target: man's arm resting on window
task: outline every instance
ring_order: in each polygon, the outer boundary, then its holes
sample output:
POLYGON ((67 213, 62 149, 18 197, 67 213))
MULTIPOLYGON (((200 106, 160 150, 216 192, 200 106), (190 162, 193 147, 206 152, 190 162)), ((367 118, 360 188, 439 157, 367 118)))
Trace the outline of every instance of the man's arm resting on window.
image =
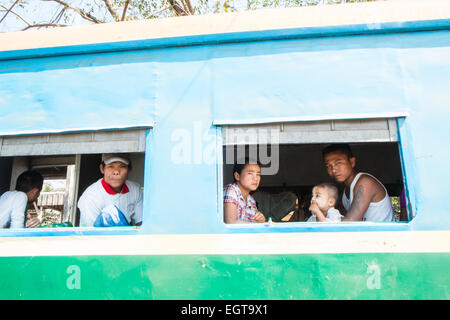
POLYGON ((367 183, 367 179, 363 181, 358 181, 354 188, 353 195, 353 200, 349 209, 342 221, 361 221, 370 204, 375 192, 369 183, 367 183))

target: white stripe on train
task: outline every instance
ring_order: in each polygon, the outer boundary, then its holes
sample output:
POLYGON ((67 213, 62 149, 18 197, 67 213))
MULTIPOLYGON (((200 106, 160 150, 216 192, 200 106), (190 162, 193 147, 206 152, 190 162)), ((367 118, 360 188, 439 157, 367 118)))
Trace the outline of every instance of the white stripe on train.
POLYGON ((395 231, 393 232, 376 232, 276 233, 240 234, 215 234, 137 235, 93 236, 41 237, 11 237, 0 238, 0 257, 27 256, 78 256, 101 255, 188 255, 197 254, 206 255, 217 254, 221 255, 232 254, 325 254, 352 253, 387 253, 450 252, 450 231, 395 231))

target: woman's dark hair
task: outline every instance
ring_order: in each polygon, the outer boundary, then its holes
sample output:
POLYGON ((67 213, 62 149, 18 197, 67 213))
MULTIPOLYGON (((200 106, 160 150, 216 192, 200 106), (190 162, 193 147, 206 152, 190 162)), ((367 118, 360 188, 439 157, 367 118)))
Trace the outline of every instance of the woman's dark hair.
POLYGON ((259 161, 252 159, 248 157, 244 157, 246 158, 239 160, 234 164, 233 171, 233 178, 235 182, 236 180, 234 177, 234 173, 236 173, 241 174, 243 170, 246 166, 248 164, 256 164, 259 166, 261 166, 259 162, 259 161))
POLYGON ((349 145, 347 144, 331 144, 333 145, 329 145, 323 149, 322 153, 323 157, 328 154, 334 152, 340 152, 346 155, 349 159, 353 157, 354 157, 351 149, 349 145))
POLYGON ((24 192, 26 193, 35 188, 37 188, 41 191, 43 184, 43 177, 39 172, 32 170, 28 171, 26 171, 19 175, 17 179, 15 190, 24 192))

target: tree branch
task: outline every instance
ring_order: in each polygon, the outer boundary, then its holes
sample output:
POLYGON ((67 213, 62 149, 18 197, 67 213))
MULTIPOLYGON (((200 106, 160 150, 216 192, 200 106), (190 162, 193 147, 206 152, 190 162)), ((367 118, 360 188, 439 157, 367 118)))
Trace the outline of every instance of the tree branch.
MULTIPOLYGON (((31 24, 18 14, 15 12, 11 10, 10 12, 16 16, 26 24, 28 25, 32 25, 31 24)), ((6 12, 8 9, 2 5, 0 5, 0 7, 4 8, 6 12)))
POLYGON ((124 8, 122 14, 121 21, 124 21, 125 19, 126 13, 130 0, 126 0, 125 5, 124 3, 124 8))
POLYGON ((43 1, 52 1, 64 6, 64 7, 69 8, 73 10, 79 14, 84 19, 94 23, 101 23, 104 21, 99 20, 87 12, 74 5, 69 4, 61 0, 40 0, 43 1))
POLYGON ((162 9, 153 13, 151 13, 149 17, 146 18, 152 18, 152 17, 156 18, 159 13, 160 15, 160 13, 169 9, 170 9, 170 6, 167 6, 162 9))
POLYGON ((39 24, 29 25, 25 28, 21 30, 24 31, 33 28, 50 27, 65 27, 68 25, 55 24, 50 23, 46 24, 39 24))
POLYGON ((115 21, 119 21, 119 18, 117 13, 114 9, 110 0, 103 0, 103 1, 105 4, 108 10, 114 19, 115 21))
POLYGON ((6 12, 4 16, 0 19, 0 24, 12 10, 13 8, 20 0, 16 0, 11 6, 8 10, 6 7, 2 6, 3 7, 6 9, 6 12))
POLYGON ((181 0, 185 9, 187 9, 189 15, 193 15, 194 14, 194 10, 193 8, 190 0, 181 0))
POLYGON ((50 23, 58 23, 59 21, 63 16, 65 11, 66 11, 66 7, 63 7, 61 10, 56 16, 50 23))
POLYGON ((184 8, 180 6, 180 4, 175 0, 168 0, 172 8, 175 12, 177 16, 183 16, 188 15, 188 14, 184 8))

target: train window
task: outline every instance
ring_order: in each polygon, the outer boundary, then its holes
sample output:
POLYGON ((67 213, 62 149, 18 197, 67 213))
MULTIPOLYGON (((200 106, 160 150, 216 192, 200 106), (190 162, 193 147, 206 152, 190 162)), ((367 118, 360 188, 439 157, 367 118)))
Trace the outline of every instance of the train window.
MULTIPOLYGON (((258 188, 252 195, 256 202, 258 210, 275 222, 303 222, 308 220, 311 215, 309 209, 313 186, 322 182, 333 182, 326 172, 321 151, 328 145, 338 143, 345 143, 350 146, 356 159, 356 171, 372 174, 385 186, 393 206, 395 221, 408 221, 407 214, 400 208, 400 197, 405 187, 400 156, 397 118, 383 118, 382 119, 340 120, 290 122, 255 125, 222 125, 223 151, 223 181, 224 187, 234 182, 233 167, 236 162, 247 157, 258 160, 261 165, 261 180, 258 188)), ((339 191, 339 200, 336 208, 345 213, 341 200, 344 184, 337 184, 339 191)))
POLYGON ((70 133, 24 135, 18 136, 7 136, 1 137, 0 152, 0 195, 9 190, 14 190, 17 178, 22 172, 29 170, 38 171, 44 178, 44 184, 40 195, 34 205, 28 204, 28 212, 31 216, 35 215, 39 216, 43 226, 80 226, 80 213, 77 205, 80 197, 87 188, 102 177, 99 166, 102 161, 102 154, 108 153, 125 154, 131 160, 132 168, 128 175, 128 180, 136 182, 140 187, 142 192, 143 183, 145 155, 146 129, 125 129, 121 130, 93 131, 70 133))

